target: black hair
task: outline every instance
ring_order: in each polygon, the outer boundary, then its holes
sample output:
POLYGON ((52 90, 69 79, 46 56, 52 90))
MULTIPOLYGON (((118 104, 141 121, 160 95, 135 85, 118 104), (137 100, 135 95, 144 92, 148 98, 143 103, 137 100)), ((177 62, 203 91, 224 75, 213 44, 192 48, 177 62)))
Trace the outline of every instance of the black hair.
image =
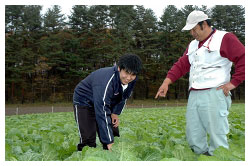
POLYGON ((137 55, 131 54, 126 54, 122 56, 121 56, 118 62, 118 64, 117 64, 120 69, 120 70, 124 70, 129 73, 135 75, 139 74, 142 68, 142 64, 141 60, 137 55))
POLYGON ((202 21, 197 24, 201 27, 201 30, 203 30, 203 29, 202 25, 204 21, 206 21, 208 26, 211 27, 211 20, 209 19, 202 21))

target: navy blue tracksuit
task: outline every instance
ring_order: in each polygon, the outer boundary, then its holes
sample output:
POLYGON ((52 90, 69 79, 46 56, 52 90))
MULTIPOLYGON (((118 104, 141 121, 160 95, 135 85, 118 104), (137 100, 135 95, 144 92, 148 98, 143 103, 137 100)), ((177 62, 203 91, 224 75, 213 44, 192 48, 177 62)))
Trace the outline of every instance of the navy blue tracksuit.
POLYGON ((120 79, 119 71, 117 66, 112 67, 102 68, 93 72, 83 80, 77 85, 74 91, 73 101, 75 112, 76 121, 78 125, 79 132, 80 138, 80 143, 86 144, 91 143, 95 144, 96 126, 98 132, 99 138, 102 144, 106 145, 114 142, 113 127, 111 119, 111 113, 115 114, 120 115, 126 103, 126 101, 130 96, 135 84, 137 79, 129 83, 127 88, 123 91, 120 79), (88 115, 81 115, 80 113, 87 110, 89 111, 88 115), (93 124, 87 124, 83 121, 88 121, 93 124), (98 124, 92 129, 90 129, 95 123, 98 124), (87 127, 88 129, 82 129, 87 127), (89 134, 90 131, 93 134, 89 134))

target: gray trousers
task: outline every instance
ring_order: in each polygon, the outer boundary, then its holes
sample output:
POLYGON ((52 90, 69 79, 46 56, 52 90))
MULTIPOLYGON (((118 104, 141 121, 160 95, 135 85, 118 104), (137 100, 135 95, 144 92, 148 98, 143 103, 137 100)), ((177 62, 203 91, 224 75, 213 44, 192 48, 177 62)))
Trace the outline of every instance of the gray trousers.
POLYGON ((186 135, 189 146, 193 149, 195 153, 200 154, 208 152, 213 155, 214 150, 220 146, 227 148, 229 148, 226 135, 229 133, 229 126, 227 117, 229 113, 229 109, 231 105, 231 96, 225 96, 222 89, 216 91, 216 88, 206 90, 194 91, 193 90, 190 92, 188 102, 186 116, 186 135), (207 134, 209 134, 209 146, 207 139, 207 134))

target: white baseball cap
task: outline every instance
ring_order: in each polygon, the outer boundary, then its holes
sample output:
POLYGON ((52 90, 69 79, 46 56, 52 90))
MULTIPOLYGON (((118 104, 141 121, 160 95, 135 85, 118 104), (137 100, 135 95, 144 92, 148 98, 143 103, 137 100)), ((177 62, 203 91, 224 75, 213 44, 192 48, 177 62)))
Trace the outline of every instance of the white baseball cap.
POLYGON ((185 27, 181 30, 183 31, 186 30, 190 30, 195 27, 198 23, 205 20, 209 19, 211 19, 207 17, 209 16, 204 13, 205 12, 195 10, 193 11, 189 14, 187 18, 185 27))

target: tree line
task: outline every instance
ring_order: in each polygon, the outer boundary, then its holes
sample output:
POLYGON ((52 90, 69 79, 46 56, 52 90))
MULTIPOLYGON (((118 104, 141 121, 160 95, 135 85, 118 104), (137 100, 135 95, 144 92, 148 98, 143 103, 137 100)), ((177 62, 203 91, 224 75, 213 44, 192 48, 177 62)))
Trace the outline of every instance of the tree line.
MULTIPOLYGON (((158 20, 152 9, 143 6, 125 5, 93 5, 91 6, 79 5, 72 6, 71 14, 68 16, 63 15, 60 6, 55 5, 48 9, 45 14, 41 14, 42 6, 36 5, 5 5, 5 98, 7 103, 42 102, 48 101, 52 102, 71 101, 74 89, 78 82, 83 79, 94 70, 104 67, 112 66, 116 63, 120 56, 126 53, 133 53, 138 55, 143 61, 143 69, 133 93, 133 99, 144 99, 153 98, 171 66, 181 57, 192 38, 189 32, 180 32, 185 24, 188 14, 195 9, 201 10, 208 14, 212 20, 212 24, 216 29, 229 31, 235 34, 244 45, 245 43, 245 7, 236 5, 224 6, 217 5, 211 8, 187 5, 180 9, 173 5, 167 5, 162 15, 158 20)), ((186 99, 188 95, 188 74, 170 87, 167 99, 186 99)), ((233 92, 233 99, 245 99, 245 82, 238 87, 233 92)))

